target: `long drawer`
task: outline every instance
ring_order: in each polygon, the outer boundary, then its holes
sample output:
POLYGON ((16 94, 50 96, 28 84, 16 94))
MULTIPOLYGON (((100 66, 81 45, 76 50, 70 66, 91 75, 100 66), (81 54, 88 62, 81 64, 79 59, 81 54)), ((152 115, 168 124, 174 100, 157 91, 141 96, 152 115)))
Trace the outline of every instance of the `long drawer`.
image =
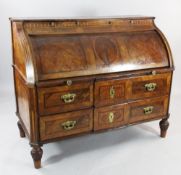
POLYGON ((141 121, 148 120, 152 119, 161 118, 167 114, 168 106, 168 96, 164 96, 160 97, 143 100, 139 100, 135 102, 130 103, 128 104, 129 116, 128 122, 131 123, 133 123, 141 121))
POLYGON ((122 79, 108 80, 104 80, 96 81, 95 85, 94 96, 95 106, 97 107, 111 105, 122 103, 133 100, 141 99, 146 98, 161 96, 169 94, 170 89, 171 77, 171 73, 161 73, 163 74, 151 75, 147 75, 136 77, 126 78, 122 79))
POLYGON ((80 82, 74 83, 70 86, 66 85, 57 86, 53 87, 48 87, 38 88, 38 97, 39 111, 40 115, 46 115, 60 113, 65 112, 82 109, 90 107, 93 105, 93 85, 92 81, 88 82, 80 82))
POLYGON ((65 113, 61 114, 48 116, 42 117, 40 119, 40 138, 42 141, 50 139, 63 137, 66 136, 73 135, 90 131, 93 129, 93 111, 90 109, 86 109, 88 110, 83 110, 72 112, 65 113))
POLYGON ((168 106, 168 96, 160 96, 162 97, 151 98, 144 100, 138 100, 134 102, 132 102, 116 105, 105 107, 103 107, 95 108, 94 113, 94 130, 99 130, 112 128, 119 127, 125 125, 139 122, 147 120, 163 118, 167 114, 168 106))
POLYGON ((152 75, 136 77, 137 78, 130 78, 128 82, 128 90, 127 88, 128 99, 138 99, 154 97, 160 96, 164 95, 169 94, 170 89, 171 77, 171 73, 163 73, 165 74, 152 75))

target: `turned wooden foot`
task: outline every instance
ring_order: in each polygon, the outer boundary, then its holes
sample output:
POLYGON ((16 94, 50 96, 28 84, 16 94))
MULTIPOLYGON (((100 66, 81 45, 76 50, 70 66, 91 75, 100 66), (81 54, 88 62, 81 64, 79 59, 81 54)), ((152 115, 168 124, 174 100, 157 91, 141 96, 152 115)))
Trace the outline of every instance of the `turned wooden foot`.
POLYGON ((18 121, 17 124, 19 129, 20 135, 20 137, 23 137, 21 138, 25 137, 25 133, 23 129, 20 121, 18 121))
POLYGON ((161 131, 160 136, 160 137, 165 138, 166 136, 167 130, 169 126, 169 124, 168 119, 162 119, 159 124, 160 126, 161 131))
POLYGON ((43 152, 44 151, 40 148, 42 147, 37 146, 33 146, 32 151, 31 149, 31 154, 34 162, 34 166, 36 169, 41 168, 41 160, 43 152))

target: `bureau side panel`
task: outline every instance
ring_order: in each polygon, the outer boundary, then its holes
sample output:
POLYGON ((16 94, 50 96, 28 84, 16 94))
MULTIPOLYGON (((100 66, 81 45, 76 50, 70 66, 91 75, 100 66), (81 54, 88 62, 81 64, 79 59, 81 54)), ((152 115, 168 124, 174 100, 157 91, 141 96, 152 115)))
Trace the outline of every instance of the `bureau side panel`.
POLYGON ((15 71, 16 90, 16 95, 18 106, 18 112, 17 114, 23 125, 23 128, 27 135, 30 136, 30 121, 29 104, 29 92, 24 81, 21 77, 17 71, 15 71))
POLYGON ((23 49, 21 44, 20 39, 18 35, 18 25, 14 22, 13 21, 11 25, 12 29, 12 38, 13 60, 13 65, 24 78, 26 77, 25 59, 25 57, 24 53, 22 49, 23 49))

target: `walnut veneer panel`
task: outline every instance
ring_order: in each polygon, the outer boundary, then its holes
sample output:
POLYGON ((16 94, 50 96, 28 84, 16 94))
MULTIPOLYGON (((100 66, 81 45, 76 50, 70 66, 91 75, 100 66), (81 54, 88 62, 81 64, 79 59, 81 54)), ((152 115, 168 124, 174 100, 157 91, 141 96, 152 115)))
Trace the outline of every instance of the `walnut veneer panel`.
POLYGON ((25 84, 25 83, 17 72, 15 74, 17 89, 16 88, 17 98, 17 103, 18 107, 17 112, 18 116, 20 119, 22 124, 26 131, 29 136, 30 134, 30 130, 31 124, 30 126, 30 121, 29 104, 30 106, 29 101, 29 91, 25 84))
POLYGON ((136 77, 132 78, 129 79, 128 85, 129 89, 128 90, 128 99, 136 99, 148 97, 154 97, 169 94, 170 90, 171 78, 171 73, 166 73, 164 74, 152 75, 136 77), (155 86, 153 89, 149 89, 149 88, 145 86, 148 86, 152 84, 155 84, 155 86))
POLYGON ((13 48, 14 52, 13 55, 14 53, 13 65, 14 63, 23 76, 26 77, 26 73, 25 58, 24 60, 25 54, 23 48, 21 45, 20 38, 17 27, 15 23, 13 23, 12 26, 12 30, 13 36, 14 36, 12 41, 13 43, 13 48))
POLYGON ((92 130, 93 123, 92 110, 83 110, 81 111, 71 112, 64 114, 60 114, 53 116, 42 117, 40 120, 40 136, 41 140, 53 139, 54 138, 67 136, 76 134, 81 133, 87 132, 92 130), (65 124, 67 123, 65 122, 73 122, 71 126, 70 125, 69 123, 65 124), (70 130, 67 126, 72 127, 70 130))
POLYGON ((65 112, 80 109, 91 107, 93 104, 93 83, 91 82, 78 82, 80 83, 75 83, 71 86, 67 85, 58 86, 45 88, 38 88, 38 97, 39 107, 39 111, 41 115, 53 114, 54 113, 65 112))
POLYGON ((97 81, 95 84, 94 99, 95 97, 95 106, 111 105, 112 104, 120 103, 127 99, 126 95, 127 87, 126 88, 127 80, 117 79, 115 80, 101 81, 97 81))
POLYGON ((106 107, 96 108, 94 112, 94 130, 108 129, 111 128, 119 127, 125 125, 127 123, 127 119, 126 108, 124 104, 120 104, 122 105, 118 105, 106 107))
POLYGON ((129 104, 129 113, 130 111, 129 119, 129 123, 132 123, 152 119, 157 118, 161 118, 166 115, 167 115, 168 105, 168 96, 162 96, 164 97, 159 97, 151 99, 142 100, 134 102, 129 104), (149 112, 146 112, 147 111, 149 112))
POLYGON ((134 70, 157 67, 169 67, 168 56, 166 49, 165 51, 165 46, 160 37, 156 31, 145 31, 147 32, 129 33, 122 33, 100 34, 89 35, 45 36, 31 36, 30 38, 32 42, 34 52, 36 56, 35 58, 38 69, 38 75, 39 79, 45 79, 69 77, 73 77, 83 75, 87 75, 103 73, 107 73, 123 71, 134 70))

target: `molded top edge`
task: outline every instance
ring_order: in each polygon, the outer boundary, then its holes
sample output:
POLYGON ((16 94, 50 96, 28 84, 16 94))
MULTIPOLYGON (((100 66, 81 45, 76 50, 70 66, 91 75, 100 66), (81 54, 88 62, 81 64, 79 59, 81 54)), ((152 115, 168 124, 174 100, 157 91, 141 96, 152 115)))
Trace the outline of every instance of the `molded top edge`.
POLYGON ((138 15, 134 16, 100 16, 84 17, 21 17, 23 18, 15 17, 10 17, 9 20, 12 21, 57 21, 74 20, 93 20, 110 19, 119 19, 123 20, 136 19, 155 19, 155 17, 151 16, 143 16, 138 15))

